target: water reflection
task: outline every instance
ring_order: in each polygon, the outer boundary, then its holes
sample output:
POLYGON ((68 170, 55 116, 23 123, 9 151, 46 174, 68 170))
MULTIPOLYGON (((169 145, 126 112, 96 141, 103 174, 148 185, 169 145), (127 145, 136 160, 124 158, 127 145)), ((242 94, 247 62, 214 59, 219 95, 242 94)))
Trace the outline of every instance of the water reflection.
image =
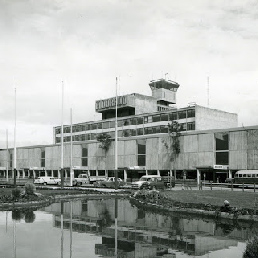
POLYGON ((132 205, 128 200, 118 199, 110 199, 106 200, 79 200, 67 202, 56 203, 39 211, 31 210, 15 210, 11 212, 0 212, 0 227, 4 226, 5 230, 0 231, 0 240, 5 250, 0 249, 0 257, 17 257, 32 257, 22 255, 26 247, 28 254, 31 246, 36 246, 37 257, 48 257, 75 258, 88 257, 92 258, 103 257, 131 258, 182 257, 241 257, 245 247, 245 241, 251 237, 258 234, 257 224, 220 220, 216 221, 208 218, 191 217, 181 214, 157 214, 132 205), (9 230, 8 220, 12 219, 13 230, 9 230), (32 236, 28 235, 28 239, 24 239, 24 233, 27 229, 32 236), (6 250, 9 250, 8 256, 6 250))

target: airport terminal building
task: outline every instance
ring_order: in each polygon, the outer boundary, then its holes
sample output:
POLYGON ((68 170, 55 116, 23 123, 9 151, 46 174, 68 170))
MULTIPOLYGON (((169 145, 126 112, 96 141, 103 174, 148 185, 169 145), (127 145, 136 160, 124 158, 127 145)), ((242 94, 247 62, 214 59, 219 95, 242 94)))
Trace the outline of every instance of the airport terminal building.
MULTIPOLYGON (((41 176, 51 176, 60 177, 61 157, 61 146, 63 141, 63 151, 65 174, 66 179, 70 177, 70 167, 74 172, 75 176, 83 172, 87 172, 94 176, 100 175, 113 176, 115 165, 115 143, 116 105, 117 107, 118 162, 119 176, 127 181, 132 181, 145 174, 174 175, 178 178, 185 177, 199 180, 204 179, 211 181, 223 180, 227 177, 231 177, 238 169, 258 169, 258 144, 257 140, 258 126, 243 128, 238 128, 238 118, 237 114, 201 106, 194 103, 190 104, 183 108, 176 108, 176 94, 179 87, 178 83, 168 80, 160 79, 149 83, 152 93, 151 97, 135 93, 95 101, 95 111, 102 114, 102 119, 98 121, 83 122, 71 125, 59 126, 53 128, 53 144, 41 146, 29 146, 17 148, 16 161, 17 177, 23 178, 41 176), (169 133, 168 126, 172 121, 177 121, 180 129, 180 134, 178 138, 180 145, 180 151, 176 156, 172 147, 175 138, 169 133), (109 134, 112 140, 108 149, 100 148, 100 143, 97 139, 100 134, 109 134)), ((9 177, 13 176, 14 149, 0 151, 1 176, 5 178, 7 169, 9 177)))

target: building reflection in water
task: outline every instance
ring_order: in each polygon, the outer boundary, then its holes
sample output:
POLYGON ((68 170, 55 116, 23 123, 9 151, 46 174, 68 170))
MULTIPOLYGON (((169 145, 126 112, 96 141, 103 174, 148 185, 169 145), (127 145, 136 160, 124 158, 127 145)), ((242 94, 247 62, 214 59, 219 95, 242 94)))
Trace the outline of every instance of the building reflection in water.
POLYGON ((186 256, 201 256, 207 254, 212 251, 226 249, 233 246, 237 246, 238 242, 244 242, 253 235, 258 234, 258 227, 252 227, 248 224, 239 226, 233 222, 229 224, 222 221, 216 221, 209 219, 191 218, 181 215, 163 215, 145 211, 132 206, 128 200, 118 200, 111 199, 107 200, 86 200, 64 203, 63 212, 64 219, 61 219, 59 207, 55 204, 45 209, 54 214, 54 225, 63 229, 70 229, 70 258, 72 257, 72 232, 86 233, 101 236, 102 240, 100 244, 95 244, 95 254, 110 257, 138 258, 157 257, 175 258, 177 252, 185 253, 186 256))

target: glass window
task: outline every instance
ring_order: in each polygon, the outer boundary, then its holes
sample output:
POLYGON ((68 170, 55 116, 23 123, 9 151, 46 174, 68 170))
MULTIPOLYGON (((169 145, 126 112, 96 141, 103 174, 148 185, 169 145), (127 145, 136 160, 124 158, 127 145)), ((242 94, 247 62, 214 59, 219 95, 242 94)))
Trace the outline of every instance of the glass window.
POLYGON ((61 132, 61 128, 58 128, 55 130, 56 134, 60 134, 61 132))
POLYGON ((161 121, 168 121, 168 114, 161 114, 161 121))
POLYGON ((138 117, 137 120, 137 124, 139 125, 144 123, 144 121, 143 117, 138 117))
POLYGON ((123 125, 123 120, 119 120, 117 121, 118 127, 122 127, 123 125))
POLYGON ((98 129, 102 129, 102 123, 98 123, 97 126, 98 129))
POLYGON ((195 122, 190 122, 188 123, 187 124, 187 130, 195 130, 195 122))
POLYGON ((159 122, 160 120, 160 115, 155 115, 152 117, 152 121, 155 122, 159 122))
MULTIPOLYGON (((229 137, 228 133, 215 133, 216 146, 216 150, 228 150, 229 148, 229 137)), ((218 162, 217 164, 219 164, 218 162)))
POLYGON ((169 114, 169 120, 172 121, 177 120, 177 112, 173 112, 169 114))
POLYGON ((143 128, 138 128, 137 131, 137 135, 143 135, 143 128))
POLYGON ((96 170, 90 170, 90 176, 96 176, 96 170))
POLYGON ((82 157, 88 157, 88 149, 85 147, 83 147, 82 150, 82 157))
POLYGON ((84 127, 84 129, 85 131, 90 130, 90 125, 89 124, 85 124, 84 127))
POLYGON ((141 154, 146 154, 146 142, 143 140, 139 140, 137 141, 138 147, 138 155, 141 154))
POLYGON ((182 130, 181 128, 182 131, 186 131, 187 125, 186 123, 182 123, 181 126, 182 130))
POLYGON ((229 165, 229 153, 227 152, 216 152, 216 164, 225 165, 229 165))
POLYGON ((148 117, 146 115, 144 118, 144 124, 148 123, 148 117))
POLYGON ((129 129, 125 130, 123 130, 123 137, 129 137, 131 134, 129 129))
POLYGON ((138 140, 137 142, 138 150, 138 166, 145 166, 146 164, 146 141, 142 140, 138 140))
POLYGON ((91 135, 91 140, 95 140, 96 139, 96 135, 97 134, 93 133, 89 135, 91 135))
POLYGON ((133 125, 137 125, 137 118, 132 118, 131 121, 132 126, 133 125))
POLYGON ((118 137, 123 137, 123 132, 124 131, 120 130, 118 132, 118 137))
POLYGON ((123 126, 124 125, 125 126, 130 125, 130 119, 125 119, 124 122, 123 126))
POLYGON ((110 128, 115 128, 115 121, 110 121, 110 126, 109 124, 110 128))
POLYGON ((195 109, 191 109, 187 110, 187 116, 188 118, 195 117, 195 109))
POLYGON ((160 133, 160 126, 157 126, 152 128, 154 134, 159 133, 160 133))
POLYGON ((64 129, 64 133, 70 133, 70 127, 65 127, 64 129))
POLYGON ((178 119, 182 119, 186 118, 186 111, 179 111, 178 114, 178 119))
POLYGON ((136 136, 136 130, 135 129, 131 129, 131 136, 136 136))
POLYGON ((91 130, 93 130, 97 129, 97 124, 95 123, 93 124, 91 124, 91 130))
POLYGON ((103 122, 103 129, 108 129, 109 127, 109 121, 105 122, 103 122))
POLYGON ((82 162, 82 166, 88 166, 88 148, 86 147, 82 147, 82 156, 81 160, 82 162))
POLYGON ((168 133, 168 127, 166 126, 162 126, 164 125, 160 126, 160 133, 168 133))
POLYGON ((138 166, 145 166, 146 162, 146 156, 144 155, 138 155, 138 166))
POLYGON ((105 176, 105 170, 98 170, 98 176, 105 176))
POLYGON ((146 128, 145 129, 145 134, 152 134, 152 127, 148 127, 146 128))

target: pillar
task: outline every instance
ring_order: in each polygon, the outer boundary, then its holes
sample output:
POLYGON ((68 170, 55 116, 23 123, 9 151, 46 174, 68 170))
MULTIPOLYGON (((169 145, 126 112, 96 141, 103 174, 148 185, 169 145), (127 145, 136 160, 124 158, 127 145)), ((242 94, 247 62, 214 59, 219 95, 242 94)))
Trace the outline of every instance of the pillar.
POLYGON ((127 182, 127 172, 124 168, 124 182, 127 182))
POLYGON ((228 173, 228 178, 232 178, 232 170, 229 170, 228 173))
POLYGON ((201 174, 199 169, 197 169, 197 183, 198 187, 200 184, 200 180, 201 174))

